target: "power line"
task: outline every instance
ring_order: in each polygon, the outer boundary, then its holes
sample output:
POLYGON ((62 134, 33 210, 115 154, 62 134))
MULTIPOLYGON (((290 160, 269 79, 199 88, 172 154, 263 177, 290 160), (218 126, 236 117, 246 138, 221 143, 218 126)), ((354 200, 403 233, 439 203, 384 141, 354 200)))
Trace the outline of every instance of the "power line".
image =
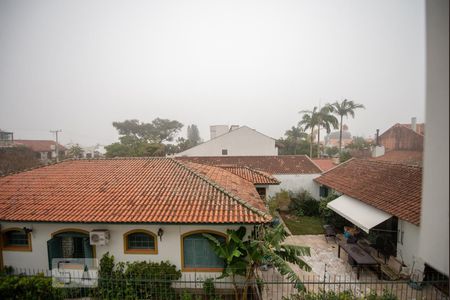
POLYGON ((59 132, 63 132, 62 131, 61 129, 57 130, 50 130, 50 132, 55 134, 56 138, 56 162, 59 162, 59 151, 58 134, 59 132))

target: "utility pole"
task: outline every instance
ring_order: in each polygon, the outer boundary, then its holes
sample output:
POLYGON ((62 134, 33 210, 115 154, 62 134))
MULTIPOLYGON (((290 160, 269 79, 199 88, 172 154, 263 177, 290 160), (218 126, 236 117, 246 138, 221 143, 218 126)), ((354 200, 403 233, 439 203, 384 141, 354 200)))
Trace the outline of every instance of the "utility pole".
POLYGON ((59 162, 59 150, 58 137, 58 133, 63 131, 60 129, 58 130, 50 130, 50 132, 55 134, 56 138, 56 162, 59 162))

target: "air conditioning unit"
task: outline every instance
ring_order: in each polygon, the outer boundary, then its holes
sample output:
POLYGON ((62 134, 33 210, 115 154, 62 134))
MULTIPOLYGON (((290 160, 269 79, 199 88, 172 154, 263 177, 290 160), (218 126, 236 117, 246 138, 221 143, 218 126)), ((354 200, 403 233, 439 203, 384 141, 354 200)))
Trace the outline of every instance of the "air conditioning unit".
POLYGON ((106 245, 109 243, 110 237, 110 232, 107 230, 94 230, 89 233, 90 239, 90 245, 94 245, 101 246, 106 245))

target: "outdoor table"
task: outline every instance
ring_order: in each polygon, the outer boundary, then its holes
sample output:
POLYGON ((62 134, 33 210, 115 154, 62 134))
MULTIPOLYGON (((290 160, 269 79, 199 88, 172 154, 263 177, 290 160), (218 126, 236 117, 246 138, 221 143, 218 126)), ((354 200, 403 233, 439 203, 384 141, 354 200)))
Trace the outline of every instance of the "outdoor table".
POLYGON ((351 243, 347 243, 346 241, 339 241, 338 244, 338 258, 340 258, 340 250, 342 247, 350 257, 356 262, 357 266, 357 280, 360 276, 360 268, 367 266, 373 266, 377 267, 378 277, 380 277, 380 270, 379 263, 359 246, 359 245, 351 243))

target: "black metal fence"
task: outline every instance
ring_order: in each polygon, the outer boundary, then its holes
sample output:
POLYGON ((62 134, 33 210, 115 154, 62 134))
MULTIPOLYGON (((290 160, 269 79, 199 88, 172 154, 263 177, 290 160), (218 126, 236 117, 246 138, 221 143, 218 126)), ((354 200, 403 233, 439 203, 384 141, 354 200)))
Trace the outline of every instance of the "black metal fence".
POLYGON ((284 278, 273 267, 266 270, 258 270, 258 279, 249 280, 245 283, 244 278, 236 278, 234 281, 230 278, 219 279, 217 273, 183 273, 181 278, 173 279, 161 275, 153 278, 144 277, 138 274, 128 276, 99 278, 95 276, 88 276, 82 271, 74 271, 58 278, 48 270, 14 269, 10 275, 0 275, 0 299, 6 299, 116 299, 207 300, 250 299, 272 300, 290 299, 294 300, 335 299, 368 299, 372 300, 417 299, 448 299, 448 280, 444 278, 427 278, 419 282, 405 279, 394 281, 379 280, 375 277, 365 277, 359 280, 352 276, 330 276, 305 275, 301 277, 301 282, 293 283, 284 278), (26 285, 36 278, 39 279, 36 284, 41 286, 34 293, 26 294, 20 289, 35 289, 26 285), (21 278, 26 284, 22 285, 17 283, 21 278))

